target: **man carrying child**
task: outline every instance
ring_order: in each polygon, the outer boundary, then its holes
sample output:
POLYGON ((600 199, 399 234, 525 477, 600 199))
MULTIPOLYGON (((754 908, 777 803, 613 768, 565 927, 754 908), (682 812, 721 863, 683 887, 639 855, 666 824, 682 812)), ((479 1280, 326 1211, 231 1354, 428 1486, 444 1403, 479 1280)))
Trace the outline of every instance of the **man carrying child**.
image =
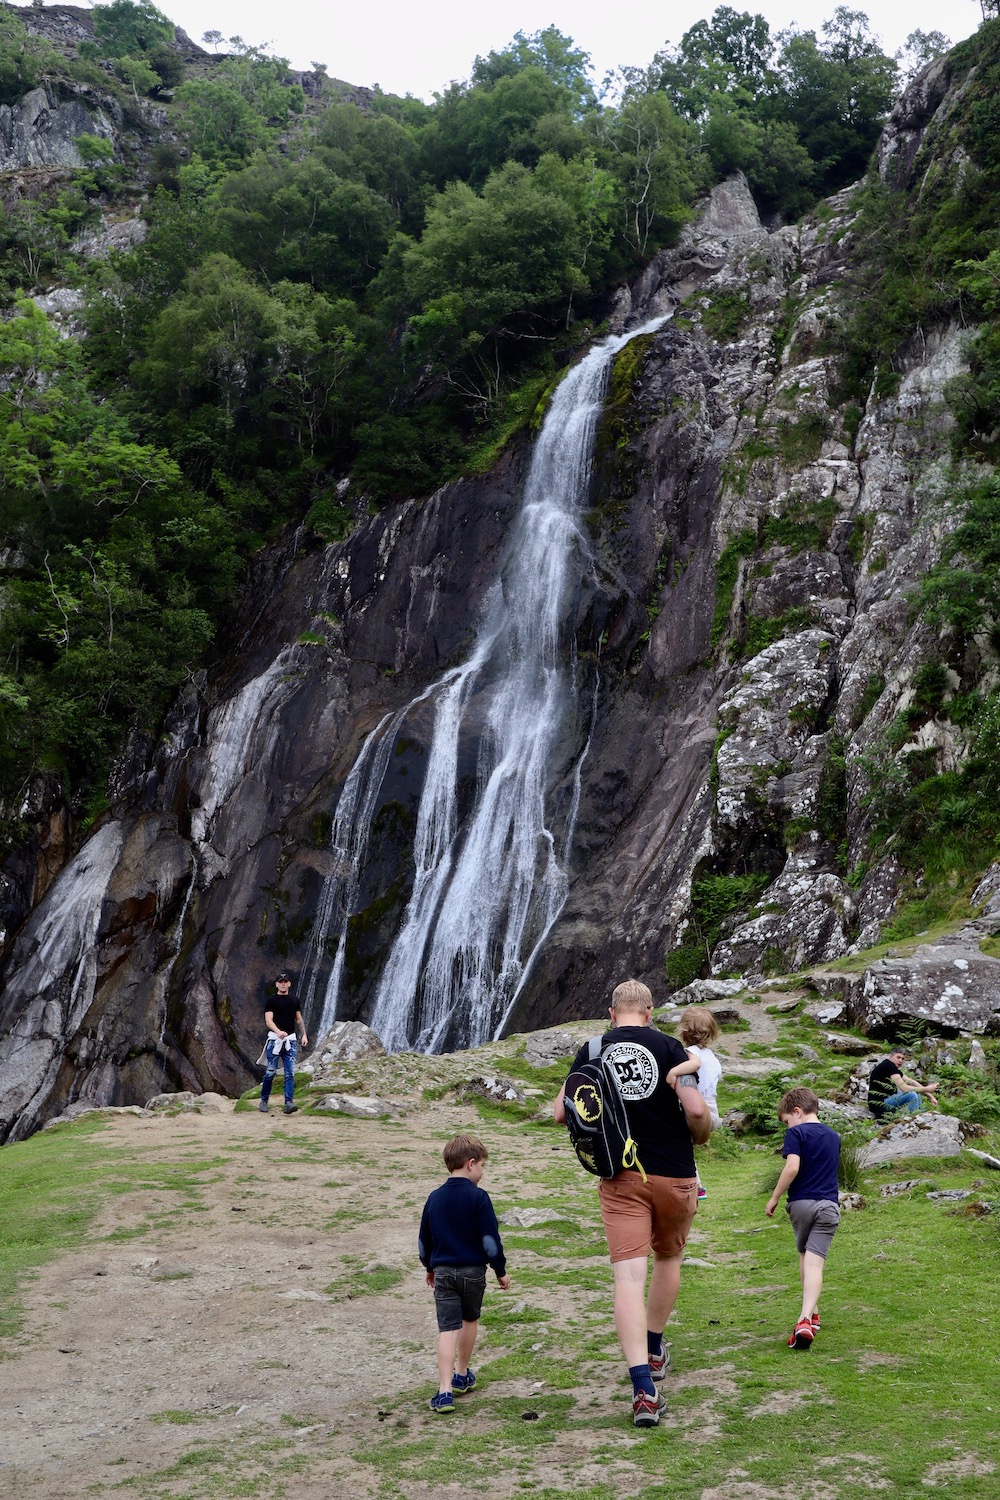
MULTIPOLYGON (((651 1028, 652 995, 646 984, 630 979, 614 989, 610 1010, 612 1029, 601 1037, 601 1056, 617 1080, 635 1147, 636 1164, 599 1183, 599 1200, 613 1268, 615 1326, 633 1385, 633 1424, 637 1427, 657 1426, 665 1403, 654 1382, 662 1380, 670 1357, 662 1343, 663 1331, 678 1296, 682 1254, 697 1206, 697 1185, 692 1142, 706 1142, 712 1129, 708 1107, 691 1075, 678 1079, 676 1089, 666 1081, 670 1070, 688 1061, 680 1042, 651 1028), (646 1288, 650 1249, 654 1256, 647 1297, 646 1288)), ((554 1104, 554 1119, 565 1122, 565 1084, 554 1104)), ((573 1064, 574 1069, 587 1060, 590 1044, 583 1045, 573 1064)))

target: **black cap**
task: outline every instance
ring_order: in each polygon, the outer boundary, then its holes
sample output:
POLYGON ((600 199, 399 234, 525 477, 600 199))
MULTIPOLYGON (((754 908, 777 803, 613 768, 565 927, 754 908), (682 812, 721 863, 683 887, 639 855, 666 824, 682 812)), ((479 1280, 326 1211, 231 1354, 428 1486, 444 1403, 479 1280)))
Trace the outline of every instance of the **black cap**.
POLYGON ((287 982, 292 983, 292 976, 286 971, 281 971, 276 977, 274 982, 277 983, 287 982))

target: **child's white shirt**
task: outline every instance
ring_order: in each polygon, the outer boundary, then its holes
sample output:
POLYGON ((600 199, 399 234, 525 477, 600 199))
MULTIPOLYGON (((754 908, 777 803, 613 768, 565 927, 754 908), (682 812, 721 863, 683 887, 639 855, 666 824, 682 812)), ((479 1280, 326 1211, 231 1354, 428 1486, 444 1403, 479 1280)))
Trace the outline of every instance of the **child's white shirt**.
POLYGON ((698 1076, 698 1090, 708 1104, 714 1116, 718 1114, 717 1097, 717 1086, 723 1070, 720 1062, 712 1050, 706 1047, 700 1048, 692 1045, 685 1048, 688 1054, 698 1060, 699 1067, 698 1076))

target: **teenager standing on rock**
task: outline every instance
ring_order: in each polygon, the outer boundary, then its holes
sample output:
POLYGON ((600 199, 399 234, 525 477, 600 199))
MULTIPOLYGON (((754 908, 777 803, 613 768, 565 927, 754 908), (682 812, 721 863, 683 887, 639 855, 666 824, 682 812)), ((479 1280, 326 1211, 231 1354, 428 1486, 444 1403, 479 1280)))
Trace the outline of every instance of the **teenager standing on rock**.
POLYGON ((275 978, 276 997, 268 1002, 264 1017, 269 1032, 265 1050, 266 1069, 261 1089, 259 1108, 261 1112, 268 1112, 268 1103, 279 1057, 284 1068, 284 1114, 291 1114, 299 1108, 294 1103, 294 1076, 297 1046, 296 1029, 301 1026, 301 1043, 303 1048, 308 1047, 308 1037, 297 999, 292 992, 292 977, 283 971, 275 978))

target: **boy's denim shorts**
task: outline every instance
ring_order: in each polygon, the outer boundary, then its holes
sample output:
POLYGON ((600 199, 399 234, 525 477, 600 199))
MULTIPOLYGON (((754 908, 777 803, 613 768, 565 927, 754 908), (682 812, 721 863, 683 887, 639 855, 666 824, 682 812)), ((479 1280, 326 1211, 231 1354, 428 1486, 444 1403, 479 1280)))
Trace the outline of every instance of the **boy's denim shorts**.
POLYGON ((439 1266, 434 1269, 434 1293, 438 1327, 440 1332, 458 1331, 464 1322, 475 1322, 480 1318, 486 1283, 486 1266, 449 1267, 439 1266))
POLYGON ((800 1253, 810 1252, 826 1258, 835 1231, 839 1225, 840 1217, 839 1205, 831 1200, 799 1199, 787 1203, 787 1210, 795 1235, 797 1248, 800 1253))

